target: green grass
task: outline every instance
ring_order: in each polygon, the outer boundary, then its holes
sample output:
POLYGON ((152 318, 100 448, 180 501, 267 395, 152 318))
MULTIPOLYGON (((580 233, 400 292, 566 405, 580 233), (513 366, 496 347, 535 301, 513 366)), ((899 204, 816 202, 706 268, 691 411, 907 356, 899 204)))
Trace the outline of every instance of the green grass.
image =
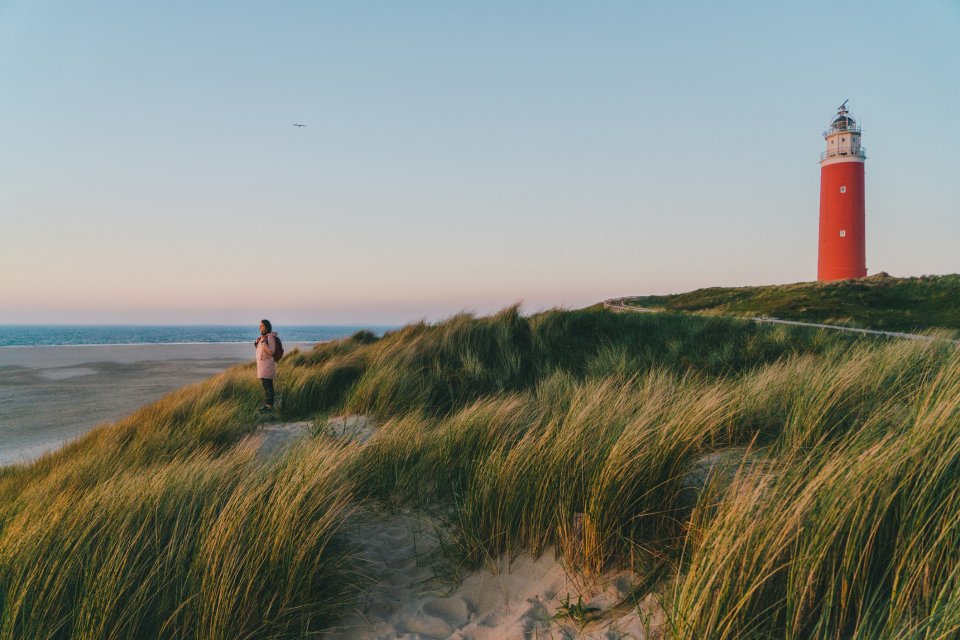
POLYGON ((463 314, 437 325, 415 324, 378 338, 366 333, 285 356, 278 369, 282 419, 305 420, 347 412, 375 415, 379 431, 366 445, 337 443, 321 429, 301 446, 269 459, 255 455, 250 439, 260 392, 251 365, 242 366, 178 391, 29 465, 0 469, 0 638, 301 638, 334 624, 369 578, 343 531, 353 512, 381 505, 427 509, 444 520, 448 548, 468 567, 517 553, 557 553, 570 569, 591 577, 616 566, 659 577, 675 634, 683 638, 952 638, 960 626, 960 360, 951 343, 900 341, 686 314, 618 314, 601 310, 549 311, 526 318, 511 308, 482 319, 463 314), (691 470, 720 455, 731 469, 692 482, 691 470))
POLYGON ((817 282, 751 287, 702 289, 687 293, 659 296, 630 297, 623 300, 627 305, 669 310, 750 317, 765 316, 801 321, 883 330, 910 332, 937 329, 960 330, 960 274, 907 278, 897 278, 879 274, 867 278, 826 283, 817 282))

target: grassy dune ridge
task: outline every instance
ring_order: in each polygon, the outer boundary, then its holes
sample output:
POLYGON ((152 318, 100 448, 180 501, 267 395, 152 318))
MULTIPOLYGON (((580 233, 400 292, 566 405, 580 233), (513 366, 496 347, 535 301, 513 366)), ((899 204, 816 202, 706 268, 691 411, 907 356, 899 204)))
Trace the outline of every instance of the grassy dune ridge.
POLYGON ((833 282, 810 282, 782 285, 743 287, 713 287, 680 294, 623 298, 627 305, 668 310, 751 317, 764 316, 793 320, 890 331, 913 332, 939 328, 951 330, 953 338, 960 335, 960 274, 898 278, 883 273, 865 278, 833 282))
POLYGON ((960 483, 960 360, 951 344, 864 338, 787 326, 758 326, 729 319, 666 314, 615 314, 600 310, 552 311, 525 318, 511 308, 485 319, 463 314, 436 325, 414 324, 378 339, 366 333, 286 356, 278 367, 283 419, 317 419, 343 412, 375 414, 380 430, 366 445, 338 442, 319 430, 307 443, 278 457, 256 456, 251 440, 259 391, 251 365, 242 366, 173 393, 31 465, 0 469, 0 638, 297 638, 333 624, 367 579, 342 531, 355 509, 383 504, 428 508, 446 521, 452 550, 467 566, 506 554, 555 550, 572 570, 591 576, 615 565, 633 567, 640 582, 666 574, 659 586, 677 638, 952 637, 960 628, 960 483), (731 458, 733 473, 707 473, 703 489, 690 481, 690 469, 713 454, 731 458))

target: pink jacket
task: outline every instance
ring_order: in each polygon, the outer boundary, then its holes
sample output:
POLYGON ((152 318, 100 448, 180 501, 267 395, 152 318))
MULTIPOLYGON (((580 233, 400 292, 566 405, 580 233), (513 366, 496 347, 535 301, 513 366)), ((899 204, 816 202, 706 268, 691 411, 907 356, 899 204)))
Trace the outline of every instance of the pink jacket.
POLYGON ((276 363, 273 357, 273 351, 276 346, 276 332, 272 332, 263 337, 258 338, 256 344, 256 352, 257 378, 268 378, 272 379, 276 377, 276 363))

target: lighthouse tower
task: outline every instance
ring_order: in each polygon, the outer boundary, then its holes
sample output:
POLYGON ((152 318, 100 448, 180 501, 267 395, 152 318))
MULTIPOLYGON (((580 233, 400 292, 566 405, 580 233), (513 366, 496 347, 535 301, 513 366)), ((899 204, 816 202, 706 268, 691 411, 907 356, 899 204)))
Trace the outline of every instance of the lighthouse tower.
POLYGON ((845 101, 839 108, 837 114, 824 134, 828 146, 820 157, 821 175, 818 268, 818 281, 827 281, 866 277, 865 247, 865 207, 864 176, 865 150, 861 145, 861 131, 853 117, 849 115, 845 101))

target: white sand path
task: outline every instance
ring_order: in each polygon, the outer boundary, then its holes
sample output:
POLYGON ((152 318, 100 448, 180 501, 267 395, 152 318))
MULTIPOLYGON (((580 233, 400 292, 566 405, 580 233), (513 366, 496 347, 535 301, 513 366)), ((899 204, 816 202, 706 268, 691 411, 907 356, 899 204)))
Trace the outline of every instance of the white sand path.
MULTIPOLYGON (((789 320, 766 316, 750 317, 731 315, 722 315, 724 317, 753 322, 759 324, 778 324, 863 334, 912 340, 931 341, 945 341, 960 345, 960 340, 955 340, 922 334, 877 330, 828 324, 789 320)), ((641 307, 626 305, 623 298, 604 300, 604 308, 619 312, 656 313, 664 312, 662 308, 641 307)), ((697 315, 697 313, 682 311, 690 315, 697 315)))
MULTIPOLYGON (((261 439, 258 448, 258 453, 262 455, 269 455, 293 445, 301 438, 308 437, 315 427, 315 423, 307 421, 284 423, 266 423, 255 432, 254 436, 261 439)), ((366 442, 375 432, 375 424, 365 416, 352 415, 329 418, 326 427, 328 434, 337 438, 362 443, 366 442)))

